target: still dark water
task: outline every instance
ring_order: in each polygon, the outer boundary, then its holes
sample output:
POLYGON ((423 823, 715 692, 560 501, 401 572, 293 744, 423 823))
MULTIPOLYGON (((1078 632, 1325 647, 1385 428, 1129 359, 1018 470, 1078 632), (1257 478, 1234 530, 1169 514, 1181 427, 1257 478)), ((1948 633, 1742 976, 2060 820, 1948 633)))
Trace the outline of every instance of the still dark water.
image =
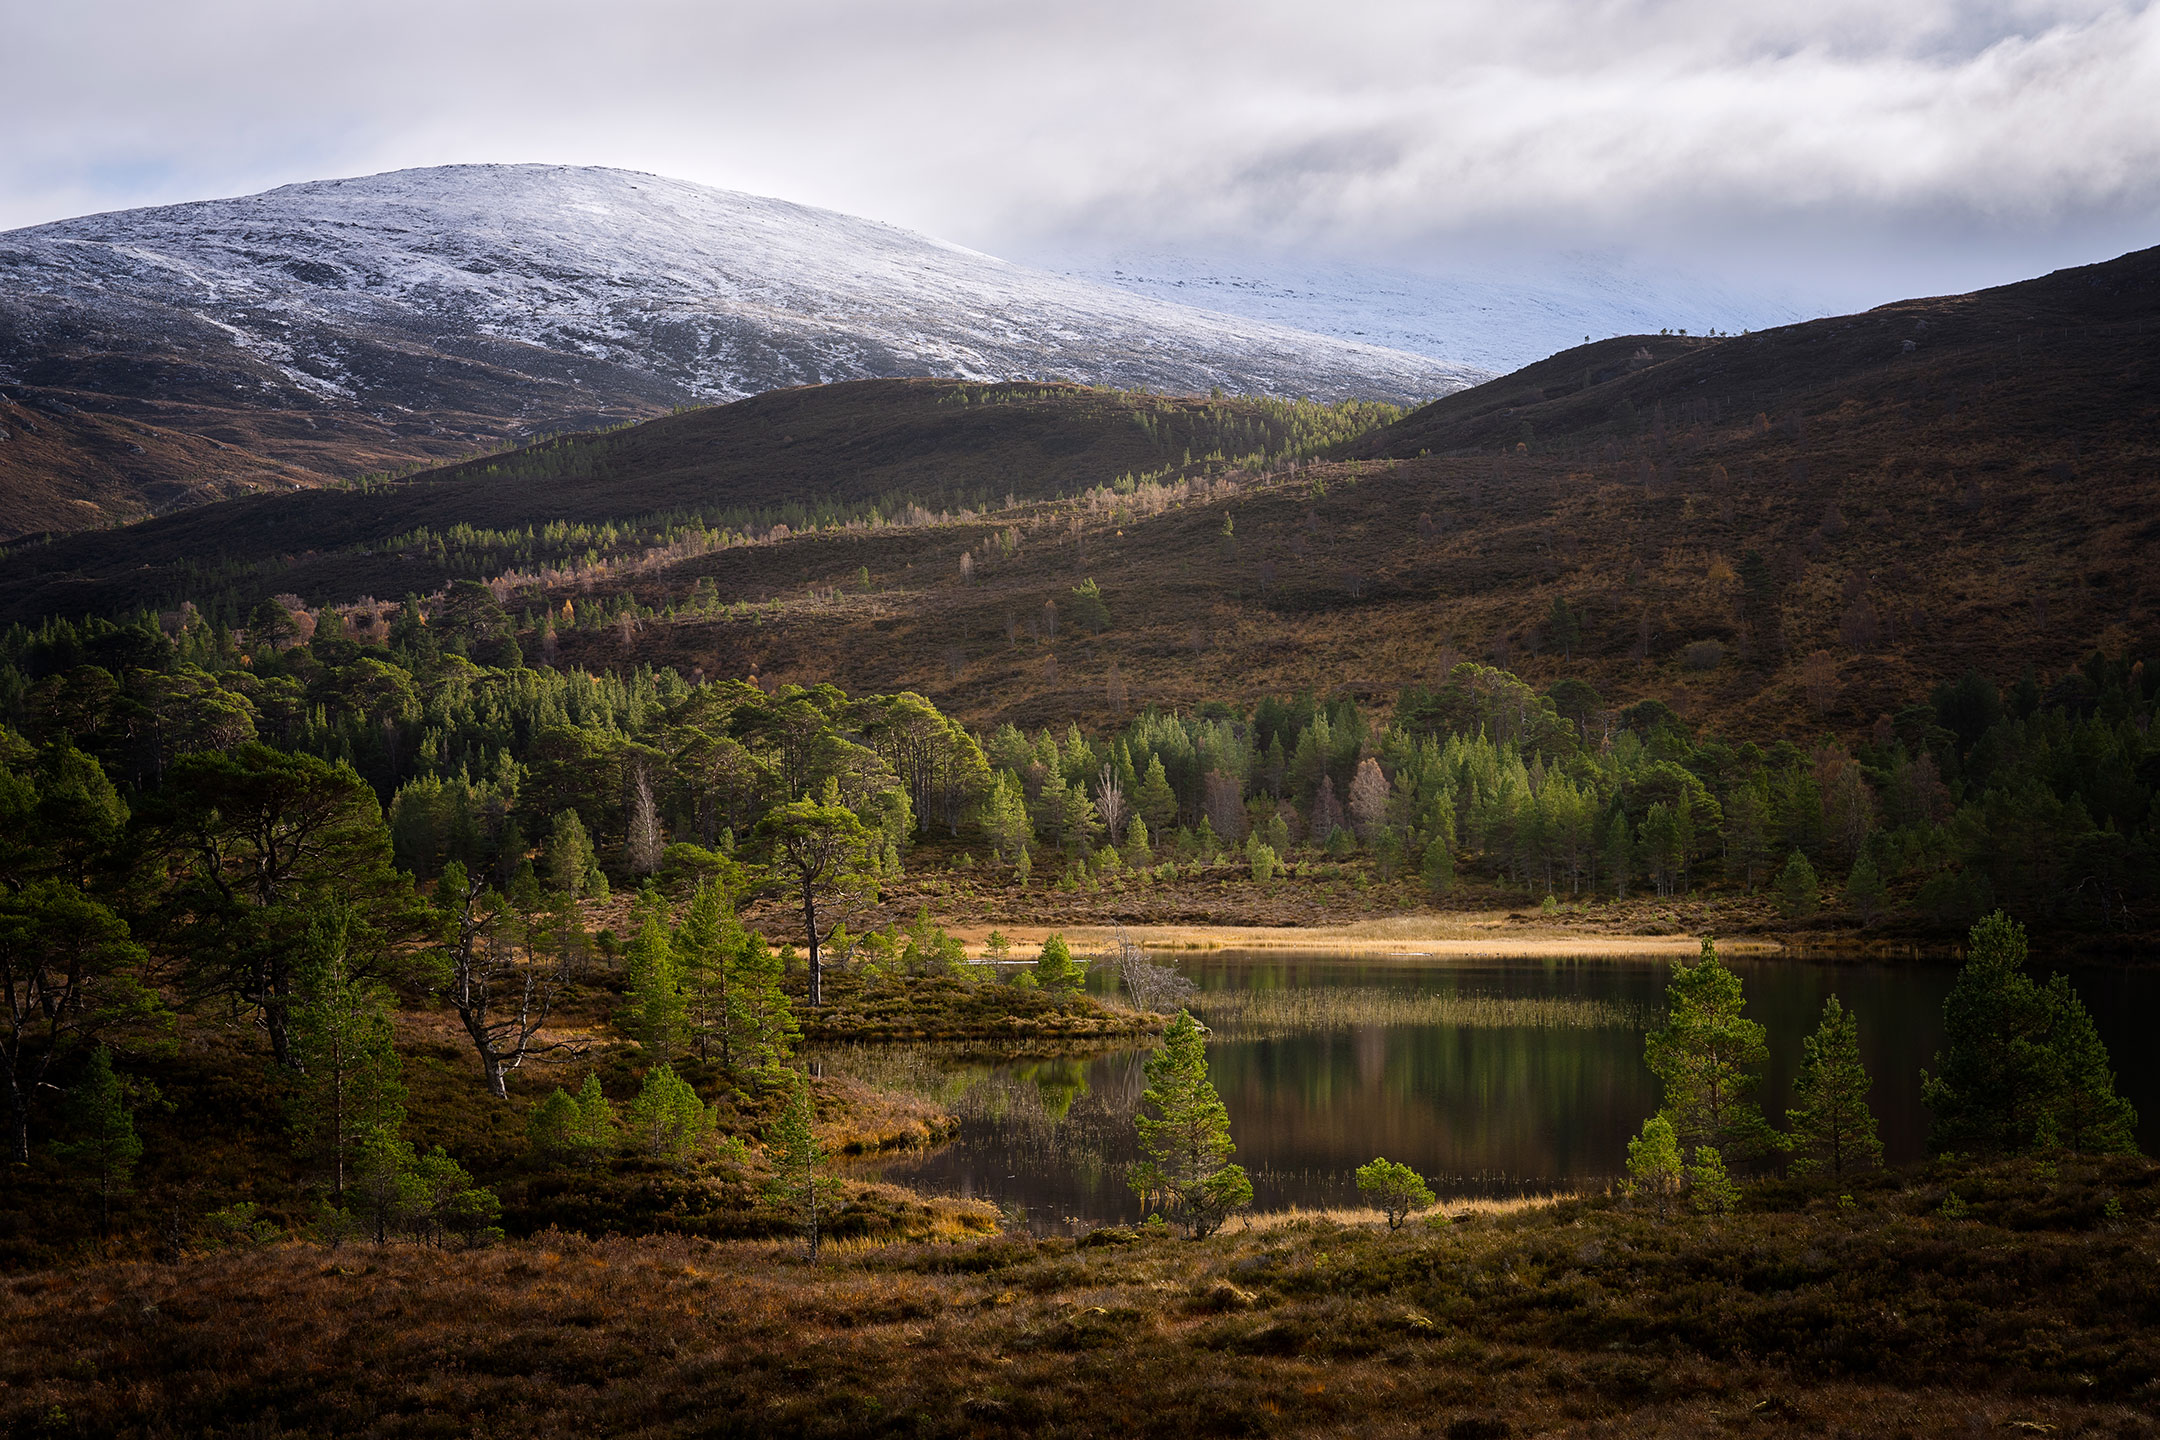
MULTIPOLYGON (((1353 1020, 1377 1014, 1385 1021, 1261 1031, 1219 1018, 1208 1058, 1261 1209, 1357 1204, 1353 1170, 1378 1154, 1412 1165, 1444 1196, 1522 1194, 1601 1183, 1624 1170, 1626 1144, 1659 1103, 1659 1086, 1642 1062, 1643 1029, 1661 1007, 1668 964, 1637 959, 1384 959, 1214 953, 1181 966, 1215 1000, 1313 1002, 1291 992, 1333 988, 1353 1020), (1430 1023, 1415 1005, 1477 1000, 1501 996, 1555 1024, 1430 1023)), ((930 1191, 979 1197, 1018 1211, 1040 1233, 1137 1219, 1138 1207, 1124 1182, 1147 1049, 1129 1048, 1080 1057, 950 1067, 916 1052, 894 1063, 963 1116, 957 1140, 929 1154, 883 1163, 883 1177, 930 1191)), ((1767 1114, 1781 1122, 1802 1045, 1832 992, 1859 1017, 1862 1051, 1876 1084, 1870 1098, 1892 1164, 1920 1157, 1928 1130, 1919 1077, 1940 1044, 1940 1006, 1955 972, 1947 967, 1733 959, 1753 1017, 1767 1028, 1771 1058, 1758 1093, 1767 1114)), ((2121 1090, 2139 1108, 2144 1149, 2160 1144, 2160 1058, 2151 1035, 2160 1011, 2160 970, 2123 968, 2071 972, 2112 1053, 2121 1090)))

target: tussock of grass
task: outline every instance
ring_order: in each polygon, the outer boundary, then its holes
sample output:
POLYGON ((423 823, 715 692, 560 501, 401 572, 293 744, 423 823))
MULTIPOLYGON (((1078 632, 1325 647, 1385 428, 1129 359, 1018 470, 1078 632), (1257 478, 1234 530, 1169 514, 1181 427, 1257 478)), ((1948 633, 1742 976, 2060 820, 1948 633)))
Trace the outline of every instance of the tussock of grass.
POLYGON ((1186 1001, 1187 1008, 1213 1028, 1244 1037, 1272 1038, 1362 1026, 1435 1025, 1462 1028, 1534 1028, 1555 1029, 1642 1028, 1649 1018, 1640 1007, 1581 997, 1524 997, 1410 993, 1371 987, 1199 991, 1186 1001))

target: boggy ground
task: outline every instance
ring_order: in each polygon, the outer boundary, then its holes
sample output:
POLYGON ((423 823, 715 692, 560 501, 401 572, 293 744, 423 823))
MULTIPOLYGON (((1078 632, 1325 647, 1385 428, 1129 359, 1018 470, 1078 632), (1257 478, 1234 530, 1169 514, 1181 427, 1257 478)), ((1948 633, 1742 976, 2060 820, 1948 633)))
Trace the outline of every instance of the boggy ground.
POLYGON ((0 1292, 0 1423, 13 1435, 1086 1435, 1922 1435, 1966 1432, 2151 1436, 2160 1392, 2160 1253, 2154 1165, 2139 1160, 2059 1169, 2027 1163, 1876 1178, 1849 1198, 1783 1184, 1758 1191, 1735 1217, 1668 1217, 1607 1198, 1386 1228, 1311 1220, 1191 1241, 1102 1230, 1081 1243, 1006 1236, 970 1243, 848 1247, 809 1264, 798 1245, 661 1238, 590 1241, 554 1232, 476 1252, 285 1245, 157 1263, 99 1262, 15 1277, 0 1292), (1954 1189, 1967 1218, 1939 1214, 1954 1189))

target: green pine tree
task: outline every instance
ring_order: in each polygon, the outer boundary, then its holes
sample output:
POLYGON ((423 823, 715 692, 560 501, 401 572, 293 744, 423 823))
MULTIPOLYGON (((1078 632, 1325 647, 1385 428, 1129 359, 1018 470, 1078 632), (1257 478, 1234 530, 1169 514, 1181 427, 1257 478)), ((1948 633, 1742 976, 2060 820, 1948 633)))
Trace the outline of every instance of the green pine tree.
POLYGON ((1627 1149, 1627 1165, 1632 1193, 1650 1200, 1663 1211, 1668 1209, 1684 1178, 1682 1156, 1672 1123, 1662 1111, 1644 1122, 1640 1137, 1629 1141, 1627 1149))
POLYGON ((131 1190, 132 1174, 144 1148, 136 1132, 123 1083, 113 1069, 110 1048, 100 1045, 93 1050, 82 1077, 70 1093, 66 1119, 74 1140, 53 1144, 54 1153, 80 1171, 95 1188, 98 1196, 101 1234, 110 1233, 112 1201, 131 1190))
POLYGON ((737 1073, 766 1078, 786 1062, 800 1031, 783 987, 786 966, 783 955, 772 950, 761 933, 743 929, 727 955, 729 1004, 727 1052, 737 1073))
POLYGON ((1887 902, 1887 890, 1877 867, 1868 853, 1863 849, 1849 871, 1845 886, 1845 902, 1859 917, 1863 926, 1870 925, 1882 912, 1887 902))
POLYGON ((1183 1010, 1165 1033, 1165 1043, 1146 1064, 1141 1113, 1136 1117, 1141 1159, 1129 1172, 1129 1183, 1145 1204, 1165 1211, 1196 1238, 1214 1233, 1229 1216, 1252 1205, 1253 1190, 1244 1168, 1229 1162, 1236 1149, 1230 1135, 1227 1111, 1207 1073, 1204 1039, 1191 1014, 1183 1010))
POLYGON ((300 991, 292 1011, 291 1045, 296 1071, 291 1082, 291 1121, 296 1148, 320 1161, 328 1171, 333 1204, 343 1204, 349 1169, 372 1136, 399 1134, 405 1119, 401 1061, 395 1048, 388 992, 355 976, 352 953, 359 933, 359 920, 349 908, 331 907, 317 915, 308 932, 300 972, 300 991))
POLYGON ((1607 880, 1616 898, 1625 900, 1628 885, 1634 874, 1634 848, 1626 815, 1616 810, 1608 826, 1603 846, 1603 859, 1607 880))
POLYGON ((1813 917, 1818 912, 1820 901, 1820 882, 1812 865, 1802 851, 1795 849, 1775 880, 1779 909, 1788 919, 1801 920, 1813 917))
POLYGON ((1136 813, 1127 824, 1123 855, 1125 862, 1136 869, 1148 867, 1154 862, 1147 823, 1136 813))
POLYGON ((1700 1214, 1728 1214, 1736 1207, 1739 1196, 1717 1148, 1705 1145, 1696 1149, 1694 1160, 1687 1168, 1690 1205, 1700 1214))
POLYGON ((1923 1083, 1923 1100, 1934 1113, 1929 1145, 1937 1151, 2017 1154, 2054 1146, 2104 1153, 2133 1150, 2134 1111, 2115 1093, 2107 1054, 2083 1006, 2061 976, 2041 987, 2025 971, 2027 948, 2024 928, 1997 910, 1971 927, 1967 959, 1944 1004, 1944 1047, 1923 1083))
POLYGON ((701 1059, 711 1059, 716 1047, 722 1064, 731 1064, 731 970, 727 960, 741 942, 742 930, 722 886, 710 878, 701 881, 671 942, 683 1004, 684 1034, 701 1059))
POLYGON ((640 906, 644 913, 634 919, 635 928, 627 952, 629 990, 627 1011, 631 1028, 648 1062, 664 1066, 682 1051, 687 1006, 663 909, 657 914, 653 907, 640 906))
POLYGON ((1135 812, 1144 820, 1151 835, 1162 835, 1174 824, 1178 809, 1176 796, 1169 782, 1159 754, 1151 754, 1146 772, 1134 801, 1135 812))
POLYGON ((573 896, 587 894, 590 878, 596 870, 596 861, 592 844, 578 811, 565 808, 553 817, 546 849, 547 883, 552 890, 573 896))
POLYGON ((592 1162, 606 1154, 615 1145, 617 1122, 613 1105, 605 1096, 596 1074, 589 1073, 575 1099, 578 1115, 571 1137, 573 1152, 592 1162))
POLYGON ((1045 938, 1033 969, 1036 984, 1044 990, 1056 994, 1068 994, 1078 991, 1085 983, 1085 970, 1074 960, 1066 943, 1060 934, 1051 934, 1045 938))
POLYGON ((2131 1104, 2116 1093, 2110 1056, 2082 1002, 2064 975, 2056 974, 2043 992, 2048 1016, 2048 1038, 2055 1090, 2048 1114, 2046 1140, 2072 1152, 2096 1154, 2135 1154, 2137 1115, 2131 1104))
POLYGON ((387 1130, 368 1133, 359 1147, 348 1192, 355 1204, 361 1222, 371 1232, 377 1244, 385 1244, 392 1233, 400 1233, 410 1227, 426 1201, 412 1144, 387 1130))
POLYGON ((1881 1166, 1882 1149, 1875 1120, 1865 1100, 1872 1083, 1861 1059, 1856 1019, 1833 994, 1827 999, 1818 1031, 1803 1041, 1803 1060, 1793 1088, 1794 1105, 1787 1111, 1788 1130, 1787 1145, 1793 1155, 1791 1170, 1796 1175, 1822 1173, 1834 1177, 1881 1166))
POLYGON ((1358 1189, 1382 1210, 1390 1229, 1398 1229, 1413 1212, 1430 1208, 1437 1200, 1425 1179, 1409 1166, 1377 1157, 1354 1172, 1358 1189))
POLYGON ((1712 940, 1704 939, 1697 964, 1676 963, 1668 984, 1668 1019, 1647 1037, 1644 1058, 1666 1087, 1663 1111, 1671 1120, 1678 1142, 1689 1146, 1712 1144, 1726 1154, 1753 1155, 1775 1143, 1758 1107, 1748 1097, 1759 1080, 1750 1070, 1768 1059, 1764 1027, 1743 1016, 1745 1001, 1739 979, 1720 962, 1712 940))
POLYGON ((580 1114, 577 1101, 558 1086, 527 1114, 527 1135, 529 1144, 536 1153, 552 1159, 564 1158, 576 1153, 580 1114))
POLYGON ((768 1197, 802 1229, 811 1259, 817 1259, 821 1242, 821 1218, 833 1209, 839 1187, 824 1174, 825 1154, 814 1128, 814 1110, 807 1076, 792 1071, 787 1102, 767 1132, 767 1146, 774 1172, 767 1188, 768 1197))
POLYGON ((629 1104, 626 1118, 637 1145, 647 1156, 684 1169, 715 1130, 715 1117, 688 1082, 678 1077, 670 1065, 662 1063, 648 1070, 638 1096, 629 1104))

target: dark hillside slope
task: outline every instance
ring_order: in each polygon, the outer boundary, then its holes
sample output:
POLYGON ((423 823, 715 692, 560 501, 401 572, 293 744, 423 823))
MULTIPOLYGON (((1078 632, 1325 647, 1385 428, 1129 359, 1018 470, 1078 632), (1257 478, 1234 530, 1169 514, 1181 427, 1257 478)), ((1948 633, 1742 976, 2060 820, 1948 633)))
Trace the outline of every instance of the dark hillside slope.
POLYGON ((1533 451, 1596 443, 1655 443, 1660 406, 1667 426, 1706 420, 1744 423, 1761 414, 1806 447, 1805 422, 1828 411, 1897 421, 1914 441, 2081 444, 2088 459, 2096 444, 2150 442, 2160 411, 2160 247, 1970 295, 1901 301, 1858 315, 1826 318, 1736 338, 1630 337, 1573 348, 1507 376, 1435 401, 1356 445, 1358 455, 1401 457, 1510 448, 1526 440, 1533 451))
MULTIPOLYGON (((1081 531, 1023 520, 1024 556, 1007 562, 985 549, 994 522, 863 539, 824 537, 688 560, 639 588, 648 604, 678 602, 703 577, 725 598, 778 602, 749 620, 699 623, 636 643, 638 656, 873 688, 910 684, 970 717, 1045 720, 1101 706, 1112 661, 1130 699, 1183 704, 1312 686, 1385 694, 1460 657, 1503 663, 1538 681, 1583 678, 1615 704, 1657 697, 1692 717, 1806 740, 1826 728, 1865 731, 1973 667, 2008 685, 2029 668, 2046 680, 2090 655, 2154 656, 2160 633, 2160 330, 2157 251, 1974 296, 1926 300, 1736 339, 1640 337, 1588 346, 1428 406, 1345 447, 1355 458, 1139 518, 1091 508, 1081 531), (1106 634, 1012 639, 1012 629, 1088 575, 1097 580, 1117 622, 1106 634), (879 592, 853 603, 835 586, 864 565, 879 592), (971 547, 977 563, 965 582, 957 561, 971 547)), ((607 641, 578 635, 581 656, 614 664, 607 641)))
POLYGON ((743 530, 904 515, 911 505, 930 512, 980 509, 1158 476, 1221 468, 1249 457, 1310 453, 1394 414, 1387 407, 1165 397, 1059 385, 977 385, 935 380, 872 380, 778 391, 599 434, 581 434, 363 489, 315 489, 204 506, 118 530, 71 535, 15 549, 0 576, 0 619, 22 621, 232 598, 243 609, 270 593, 291 592, 317 603, 430 591, 474 565, 541 567, 581 556, 596 541, 587 536, 528 539, 526 528, 694 522, 743 530), (440 542, 459 527, 497 534, 464 541, 455 557, 440 542))

